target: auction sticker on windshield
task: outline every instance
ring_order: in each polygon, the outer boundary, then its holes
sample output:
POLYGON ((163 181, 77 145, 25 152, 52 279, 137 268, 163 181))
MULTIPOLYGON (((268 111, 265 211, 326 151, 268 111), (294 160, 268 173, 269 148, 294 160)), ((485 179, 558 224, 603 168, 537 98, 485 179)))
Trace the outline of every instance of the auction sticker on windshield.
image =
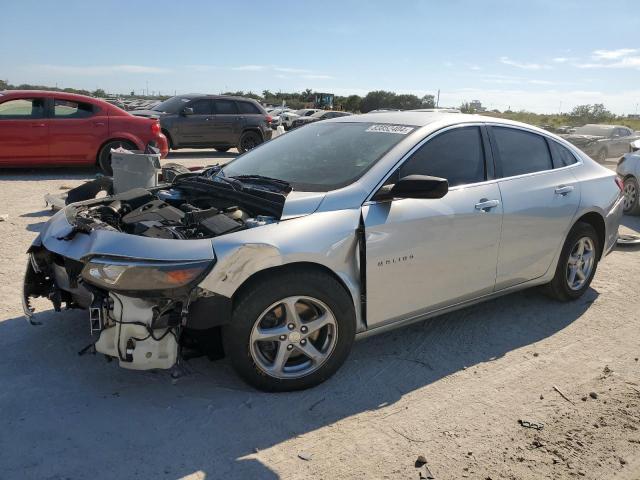
POLYGON ((400 125, 395 125, 378 124, 372 125, 366 129, 366 132, 389 133, 393 133, 398 134, 405 135, 413 131, 413 127, 404 126, 400 125))

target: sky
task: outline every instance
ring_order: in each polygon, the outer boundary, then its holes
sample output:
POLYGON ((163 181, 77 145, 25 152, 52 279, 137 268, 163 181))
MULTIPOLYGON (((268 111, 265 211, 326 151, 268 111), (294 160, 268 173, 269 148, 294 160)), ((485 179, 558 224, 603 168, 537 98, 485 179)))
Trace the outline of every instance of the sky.
POLYGON ((485 107, 550 113, 565 112, 582 103, 602 103, 617 114, 640 113, 640 9, 637 1, 553 0, 452 0, 430 1, 324 0, 320 2, 284 0, 263 1, 161 0, 60 0, 54 1, 2 0, 0 7, 0 78, 15 84, 26 83, 123 93, 148 91, 165 94, 194 92, 215 93, 226 91, 301 91, 307 88, 341 95, 360 94, 380 89, 419 95, 440 93, 440 106, 459 106, 463 101, 480 100, 485 107))

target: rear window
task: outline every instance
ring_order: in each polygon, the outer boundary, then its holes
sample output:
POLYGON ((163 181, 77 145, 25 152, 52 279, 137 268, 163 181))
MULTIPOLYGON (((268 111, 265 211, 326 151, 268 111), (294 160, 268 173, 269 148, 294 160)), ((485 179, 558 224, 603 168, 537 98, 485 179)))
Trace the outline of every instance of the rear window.
POLYGON ((45 114, 44 103, 44 98, 26 98, 24 99, 13 99, 0 104, 0 119, 26 119, 43 118, 45 114))
POLYGON ((568 149, 556 142, 552 140, 548 140, 549 146, 551 152, 553 163, 554 168, 560 168, 571 165, 578 162, 576 158, 568 149))
POLYGON ((236 102, 231 100, 215 100, 215 114, 234 114, 238 113, 236 106, 236 102))
POLYGON ((499 154, 503 177, 508 177, 552 169, 552 163, 548 145, 545 138, 537 134, 506 127, 492 127, 493 133, 496 141, 499 154))
POLYGON ((260 114, 262 113, 256 105, 252 103, 248 102, 239 101, 237 104, 239 112, 245 114, 260 114))
POLYGON ((55 99, 54 104, 54 118, 84 118, 92 116, 94 112, 93 104, 65 100, 55 99))

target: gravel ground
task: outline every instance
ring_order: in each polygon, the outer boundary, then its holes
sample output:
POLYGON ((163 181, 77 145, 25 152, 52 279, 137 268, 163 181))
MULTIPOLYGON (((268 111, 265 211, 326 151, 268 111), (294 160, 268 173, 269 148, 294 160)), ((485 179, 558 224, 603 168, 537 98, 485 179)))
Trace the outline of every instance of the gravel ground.
MULTIPOLYGON (((529 290, 359 342, 345 365, 334 378, 313 390, 289 394, 263 394, 250 389, 237 378, 226 361, 190 360, 187 375, 175 380, 166 372, 138 372, 121 369, 99 356, 77 354, 89 341, 86 311, 53 312, 47 302, 38 302, 41 326, 32 327, 21 317, 20 292, 27 248, 51 213, 43 205, 43 194, 75 186, 95 174, 90 170, 7 171, 0 175, 0 213, 10 217, 0 224, 0 380, 0 479, 44 479, 124 478, 193 479, 383 479, 426 479, 428 469, 436 479, 640 478, 640 295, 640 249, 615 250, 600 266, 590 290, 577 302, 562 305, 529 290), (520 426, 518 419, 544 424, 542 431, 520 426), (419 455, 426 457, 426 467, 413 465, 419 455)), ((234 155, 179 151, 168 160, 194 165, 225 161, 234 155)), ((624 217, 625 230, 640 232, 640 218, 624 217)))

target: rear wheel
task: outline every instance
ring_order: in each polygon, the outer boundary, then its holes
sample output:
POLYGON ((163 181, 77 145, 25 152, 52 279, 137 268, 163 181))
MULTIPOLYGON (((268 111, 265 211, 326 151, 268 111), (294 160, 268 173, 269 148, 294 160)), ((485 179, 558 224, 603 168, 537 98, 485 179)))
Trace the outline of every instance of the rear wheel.
POLYGON ((115 140, 106 143, 101 149, 98 155, 98 165, 101 170, 107 175, 112 175, 113 173, 111 165, 111 149, 116 149, 121 147, 130 150, 136 150, 136 145, 129 141, 123 140, 115 140))
POLYGON ((288 391, 304 389, 317 385, 332 376, 346 359, 353 343, 355 332, 355 318, 351 298, 342 286, 331 276, 317 272, 290 272, 255 284, 240 297, 234 309, 232 321, 223 331, 224 349, 234 368, 243 379, 256 388, 267 391, 288 391))
POLYGON ((640 215, 640 190, 638 182, 635 177, 629 177, 624 181, 623 192, 623 210, 625 214, 632 215, 640 215))
POLYGON ((253 131, 247 131, 242 134, 238 147, 238 151, 241 153, 244 153, 254 148, 263 142, 262 138, 257 132, 253 131))
POLYGON ((588 288, 596 272, 600 248, 598 236, 592 225, 579 221, 572 229, 566 239, 560 256, 554 278, 547 286, 547 290, 550 296, 562 301, 570 301, 581 297, 588 288))

